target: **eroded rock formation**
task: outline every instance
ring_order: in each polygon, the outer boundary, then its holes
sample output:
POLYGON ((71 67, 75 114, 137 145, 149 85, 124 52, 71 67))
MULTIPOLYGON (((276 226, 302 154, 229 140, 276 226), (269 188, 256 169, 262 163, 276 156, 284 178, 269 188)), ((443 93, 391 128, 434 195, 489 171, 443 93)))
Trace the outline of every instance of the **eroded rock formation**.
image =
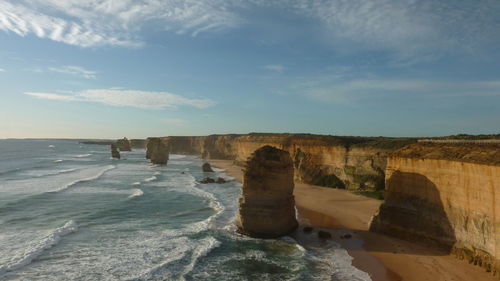
POLYGON ((401 149, 388 158, 386 173, 386 188, 385 201, 381 206, 378 214, 373 218, 370 230, 406 239, 440 246, 460 258, 481 266, 498 275, 500 268, 500 145, 475 145, 425 144, 418 143, 401 149))
POLYGON ((129 140, 125 137, 122 139, 120 139, 116 141, 116 145, 120 151, 131 151, 131 145, 129 140))
POLYGON ((233 160, 239 164, 244 164, 247 158, 257 149, 266 145, 274 146, 289 152, 293 161, 295 180, 299 182, 337 187, 351 189, 380 190, 384 188, 384 172, 386 165, 386 159, 389 154, 406 145, 417 141, 415 139, 372 137, 349 137, 302 134, 261 134, 254 133, 246 135, 218 135, 187 137, 166 137, 162 139, 170 144, 171 153, 200 155, 206 159, 220 159, 233 160))
POLYGON ((293 194, 294 184, 293 176, 294 174, 293 163, 288 152, 269 146, 265 146, 258 149, 251 155, 246 163, 242 192, 242 196, 239 201, 239 211, 236 222, 239 232, 253 237, 264 238, 273 238, 285 235, 293 231, 298 225, 295 215, 295 203, 293 194))
POLYGON ((118 150, 117 146, 115 144, 111 144, 111 152, 112 158, 119 159, 121 158, 120 153, 118 150))
POLYGON ((148 138, 147 144, 146 147, 146 159, 150 159, 151 163, 155 164, 166 165, 168 161, 169 157, 169 146, 160 139, 162 138, 148 138))
POLYGON ((215 172, 212 169, 210 164, 208 163, 204 163, 202 166, 203 173, 204 172, 215 172))

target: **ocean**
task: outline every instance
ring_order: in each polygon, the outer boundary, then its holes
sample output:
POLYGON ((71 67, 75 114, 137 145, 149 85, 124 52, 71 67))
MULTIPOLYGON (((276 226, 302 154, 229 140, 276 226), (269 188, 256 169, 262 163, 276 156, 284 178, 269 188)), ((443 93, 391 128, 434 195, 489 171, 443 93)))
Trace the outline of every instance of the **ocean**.
POLYGON ((0 280, 260 280, 332 280, 353 281, 370 280, 369 275, 351 266, 351 258, 345 250, 332 241, 318 241, 317 236, 302 234, 299 230, 295 236, 278 239, 255 239, 236 234, 234 225, 241 185, 218 169, 213 176, 201 171, 203 161, 195 156, 171 155, 167 166, 152 165, 144 157, 146 151, 137 149, 131 152, 122 152, 122 160, 111 159, 109 146, 80 144, 74 140, 0 140, 0 280), (197 182, 207 176, 224 178, 230 181, 224 184, 201 184, 197 182))

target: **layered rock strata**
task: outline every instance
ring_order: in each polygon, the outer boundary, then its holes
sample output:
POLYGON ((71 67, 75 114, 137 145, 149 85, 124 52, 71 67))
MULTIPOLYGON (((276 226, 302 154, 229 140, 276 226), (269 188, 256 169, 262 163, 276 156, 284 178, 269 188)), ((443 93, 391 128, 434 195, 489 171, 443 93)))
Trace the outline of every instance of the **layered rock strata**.
POLYGON ((116 145, 120 151, 131 151, 131 146, 130 141, 126 138, 125 137, 122 139, 120 139, 116 141, 116 145))
POLYGON ((149 138, 146 147, 146 159, 150 159, 151 163, 155 164, 166 165, 169 159, 169 148, 168 143, 163 142, 162 139, 158 138, 149 138))
POLYGON ((419 143, 401 149, 388 158, 386 173, 386 182, 385 201, 381 206, 378 214, 373 218, 370 230, 406 239, 439 246, 455 254, 458 258, 465 259, 496 274, 500 272, 500 145, 478 145, 466 144, 462 145, 445 144, 419 143))
POLYGON ((242 191, 242 196, 239 201, 239 211, 236 222, 239 232, 253 237, 262 238, 273 238, 283 236, 295 230, 298 225, 295 215, 295 203, 293 194, 294 184, 294 174, 293 163, 288 152, 269 146, 265 146, 258 149, 251 155, 246 163, 244 174, 244 179, 242 191))
POLYGON ((193 137, 166 137, 162 139, 170 144, 171 153, 200 155, 206 159, 218 159, 233 160, 239 164, 244 164, 247 158, 257 149, 266 145, 273 146, 289 152, 293 161, 295 180, 299 182, 337 187, 344 187, 350 189, 364 189, 368 190, 383 189, 387 155, 410 143, 416 142, 416 139, 370 137, 348 137, 301 134, 258 134, 254 133, 246 135, 216 135, 193 137), (337 184, 340 180, 343 184, 337 184))

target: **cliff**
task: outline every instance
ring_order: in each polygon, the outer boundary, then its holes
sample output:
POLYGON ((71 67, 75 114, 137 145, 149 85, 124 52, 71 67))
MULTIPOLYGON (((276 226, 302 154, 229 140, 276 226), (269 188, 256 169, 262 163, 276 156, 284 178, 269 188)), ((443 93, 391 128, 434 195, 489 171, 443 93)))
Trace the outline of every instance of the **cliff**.
POLYGON ((298 225, 295 215, 295 203, 293 194, 294 184, 293 176, 294 170, 292 161, 288 152, 269 146, 264 146, 255 151, 249 158, 245 166, 244 178, 242 190, 242 196, 239 201, 239 210, 236 222, 239 232, 253 237, 262 238, 274 238, 286 235, 296 229, 298 225))
POLYGON ((146 140, 144 139, 130 139, 130 146, 133 148, 141 149, 145 149, 146 144, 146 140))
POLYGON ((394 151, 408 144, 417 141, 414 139, 351 137, 328 136, 304 134, 259 134, 253 133, 246 135, 215 135, 195 137, 166 137, 161 140, 170 143, 171 153, 200 155, 206 159, 220 159, 233 160, 239 164, 243 164, 254 151, 263 146, 269 145, 289 152, 293 162, 295 173, 295 181, 342 188, 370 190, 383 189, 384 177, 387 156, 394 151))
POLYGON ((388 158, 386 173, 386 182, 385 201, 381 206, 379 212, 372 221, 371 230, 406 239, 437 245, 453 253, 458 257, 497 273, 500 268, 500 198, 495 198, 500 192, 500 145, 446 144, 420 143, 408 146, 396 152, 388 158))

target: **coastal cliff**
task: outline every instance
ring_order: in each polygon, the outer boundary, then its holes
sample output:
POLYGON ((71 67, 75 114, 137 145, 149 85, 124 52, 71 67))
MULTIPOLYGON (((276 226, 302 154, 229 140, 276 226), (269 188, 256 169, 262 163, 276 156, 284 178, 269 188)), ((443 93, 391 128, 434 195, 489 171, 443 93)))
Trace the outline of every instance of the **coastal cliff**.
POLYGON ((383 189, 386 160, 387 156, 394 151, 417 140, 413 139, 372 137, 348 137, 301 134, 261 134, 254 133, 246 135, 218 135, 187 137, 163 137, 163 141, 168 142, 171 148, 171 153, 199 155, 206 159, 216 159, 233 160, 241 166, 253 152, 262 146, 269 145, 289 152, 292 159, 295 172, 295 180, 300 182, 341 188, 367 190, 383 189))
POLYGON ((500 154, 500 145, 417 143, 404 148, 396 152, 388 158, 386 173, 386 182, 385 201, 381 206, 378 214, 373 218, 370 230, 406 239, 440 246, 458 257, 480 266, 498 275, 500 268, 500 197, 500 154))

